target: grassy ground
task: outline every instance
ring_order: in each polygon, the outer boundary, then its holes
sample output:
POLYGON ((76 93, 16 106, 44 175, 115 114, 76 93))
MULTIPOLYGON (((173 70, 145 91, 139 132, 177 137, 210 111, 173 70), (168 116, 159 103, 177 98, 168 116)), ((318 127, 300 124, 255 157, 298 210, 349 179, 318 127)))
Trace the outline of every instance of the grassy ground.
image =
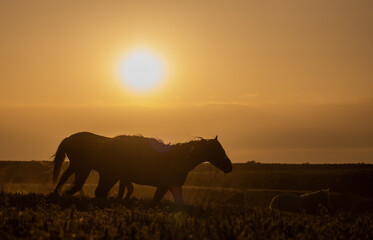
POLYGON ((235 164, 232 174, 224 174, 206 164, 200 166, 191 172, 183 189, 183 194, 186 204, 183 208, 176 207, 170 202, 172 197, 168 193, 160 204, 155 204, 150 200, 155 191, 153 187, 135 185, 135 191, 132 198, 128 201, 114 199, 119 187, 115 186, 110 193, 112 197, 107 200, 99 200, 92 198, 97 184, 97 174, 92 173, 84 187, 84 196, 77 195, 73 197, 48 197, 54 186, 51 180, 50 164, 35 162, 28 163, 20 162, 2 162, 0 166, 0 186, 4 191, 0 196, 0 239, 373 239, 373 206, 372 197, 373 165, 317 165, 235 164), (278 193, 288 191, 299 194, 328 187, 332 190, 331 199, 335 211, 331 215, 315 216, 274 211, 268 208, 271 199, 278 193))
POLYGON ((354 215, 345 212, 334 216, 313 216, 280 212, 271 210, 265 207, 259 207, 237 204, 226 204, 212 201, 207 205, 187 205, 181 208, 167 201, 156 204, 149 200, 133 198, 128 201, 112 199, 104 200, 98 200, 87 197, 51 197, 41 194, 2 193, 0 200, 0 239, 132 239, 245 239, 249 238, 258 239, 373 239, 373 214, 367 214, 354 215))
MULTIPOLYGON (((224 204, 236 204, 244 206, 268 207, 273 197, 278 194, 284 192, 291 192, 299 195, 311 191, 295 191, 272 189, 242 189, 215 187, 193 186, 183 186, 183 198, 187 204, 196 205, 208 205, 212 202, 216 203, 217 202, 224 204)), ((371 205, 372 201, 371 199, 349 194, 344 194, 332 192, 330 194, 332 204, 336 212, 345 211, 349 211, 354 205, 362 203, 367 203, 371 205)), ((53 183, 43 184, 20 184, 8 183, 1 186, 6 192, 21 193, 25 194, 32 193, 37 193, 48 194, 52 192, 54 187, 53 183)), ((132 196, 139 199, 150 199, 154 196, 155 189, 154 187, 135 184, 135 189, 132 196)), ((83 188, 84 190, 84 196, 90 197, 94 197, 94 192, 97 184, 86 183, 83 188)), ((110 197, 116 197, 118 193, 119 184, 116 184, 110 192, 110 197)), ((168 192, 163 199, 165 200, 172 201, 172 195, 168 192)), ((373 212, 373 207, 361 206, 363 207, 362 212, 366 209, 373 212)), ((62 190, 62 192, 70 187, 72 187, 68 183, 62 190)))

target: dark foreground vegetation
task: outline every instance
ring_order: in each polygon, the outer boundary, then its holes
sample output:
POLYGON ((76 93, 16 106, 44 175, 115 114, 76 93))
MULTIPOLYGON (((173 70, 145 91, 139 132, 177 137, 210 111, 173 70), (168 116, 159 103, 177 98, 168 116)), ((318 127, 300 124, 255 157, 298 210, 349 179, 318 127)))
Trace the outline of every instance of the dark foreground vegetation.
POLYGON ((84 197, 62 197, 54 198, 41 194, 28 194, 2 193, 0 199, 0 239, 373 239, 373 217, 372 213, 356 214, 341 212, 332 216, 328 215, 316 216, 278 212, 265 207, 257 207, 239 204, 224 204, 220 202, 212 202, 208 205, 190 205, 180 208, 167 201, 156 204, 149 200, 140 200, 133 198, 128 201, 112 199, 100 200, 84 197))
MULTIPOLYGON (((373 164, 264 164, 253 162, 242 164, 234 164, 232 173, 224 174, 210 164, 202 164, 190 172, 183 190, 186 207, 177 207, 170 202, 171 197, 168 193, 162 202, 157 204, 150 200, 156 188, 135 185, 134 197, 127 201, 112 198, 101 200, 92 198, 99 177, 93 172, 84 186, 84 195, 77 194, 73 197, 51 197, 47 195, 53 190, 51 162, 10 162, 2 161, 0 165, 0 186, 3 191, 0 195, 0 239, 373 239, 373 164), (281 212, 269 209, 270 200, 278 193, 289 192, 299 194, 329 188, 333 212, 320 212, 320 215, 310 215, 281 212)), ((111 191, 111 196, 117 196, 118 184, 111 191)))

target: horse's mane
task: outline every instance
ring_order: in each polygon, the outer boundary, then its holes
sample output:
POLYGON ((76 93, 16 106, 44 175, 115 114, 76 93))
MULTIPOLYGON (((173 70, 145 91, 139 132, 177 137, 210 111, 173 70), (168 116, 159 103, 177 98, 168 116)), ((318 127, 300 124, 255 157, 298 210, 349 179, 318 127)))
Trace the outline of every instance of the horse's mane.
POLYGON ((140 142, 147 141, 151 141, 156 144, 158 144, 163 147, 180 147, 188 145, 188 146, 191 145, 197 144, 204 141, 208 141, 202 137, 195 137, 191 140, 187 142, 173 143, 165 143, 162 139, 158 138, 146 137, 140 134, 136 134, 138 135, 119 135, 114 137, 113 139, 116 140, 122 140, 131 139, 136 140, 140 142))
POLYGON ((119 135, 114 137, 113 139, 135 139, 140 141, 145 140, 151 140, 156 142, 160 144, 167 145, 171 145, 169 144, 165 144, 163 140, 159 138, 155 138, 145 137, 143 135, 139 134, 135 135, 119 135))

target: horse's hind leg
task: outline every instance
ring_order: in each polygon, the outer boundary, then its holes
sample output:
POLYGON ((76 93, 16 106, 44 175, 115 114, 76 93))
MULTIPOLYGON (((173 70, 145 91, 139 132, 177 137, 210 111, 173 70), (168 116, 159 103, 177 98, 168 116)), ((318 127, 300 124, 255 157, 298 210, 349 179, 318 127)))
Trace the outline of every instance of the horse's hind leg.
POLYGON ((52 194, 53 195, 58 195, 58 193, 61 187, 68 179, 74 172, 74 170, 71 164, 69 166, 62 175, 57 185, 52 194))
POLYGON ((90 172, 90 169, 86 169, 84 170, 79 172, 78 174, 76 173, 75 179, 75 183, 73 187, 64 194, 66 195, 72 195, 76 193, 77 191, 81 190, 83 185, 88 177, 90 172))
POLYGON ((98 186, 97 187, 95 191, 95 194, 96 198, 105 198, 107 197, 110 190, 115 184, 118 180, 118 179, 111 176, 107 174, 104 174, 100 173, 98 186))
MULTIPOLYGON (((120 183, 118 193, 118 199, 122 199, 123 196, 125 191, 126 184, 121 180, 120 183)), ((126 197, 127 199, 127 196, 126 197)))
POLYGON ((168 187, 158 187, 156 190, 155 195, 154 193, 153 201, 159 202, 161 200, 168 190, 168 187))
POLYGON ((127 193, 125 199, 129 199, 132 194, 134 190, 133 184, 130 182, 128 182, 127 187, 128 192, 127 193))
MULTIPOLYGON (((76 174, 78 173, 75 173, 75 182, 76 186, 78 183, 78 179, 81 178, 82 178, 79 174, 81 173, 76 174)), ((79 190, 81 196, 84 196, 85 194, 83 190, 83 188, 82 186, 79 190)), ((88 177, 88 176, 84 179, 84 183, 88 177)))
POLYGON ((121 199, 122 199, 122 198, 124 194, 126 186, 127 188, 127 193, 125 199, 128 200, 132 194, 134 190, 133 184, 131 182, 127 182, 120 180, 120 182, 118 194, 118 198, 121 199))

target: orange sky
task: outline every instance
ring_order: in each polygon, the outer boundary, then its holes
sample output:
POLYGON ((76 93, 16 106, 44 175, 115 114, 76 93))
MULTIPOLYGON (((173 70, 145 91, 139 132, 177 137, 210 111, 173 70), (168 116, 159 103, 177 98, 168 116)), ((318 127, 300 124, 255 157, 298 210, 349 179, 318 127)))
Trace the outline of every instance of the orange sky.
POLYGON ((62 138, 79 131, 92 131, 103 135, 138 134, 163 138, 167 142, 187 141, 196 136, 211 138, 217 134, 232 160, 238 162, 253 160, 267 162, 373 162, 373 13, 373 2, 369 0, 257 1, 67 1, 24 1, 2 0, 0 7, 0 159, 46 159, 53 154, 62 138), (138 46, 150 49, 166 62, 168 70, 167 77, 158 89, 147 94, 132 93, 118 81, 116 67, 119 59, 138 46))

